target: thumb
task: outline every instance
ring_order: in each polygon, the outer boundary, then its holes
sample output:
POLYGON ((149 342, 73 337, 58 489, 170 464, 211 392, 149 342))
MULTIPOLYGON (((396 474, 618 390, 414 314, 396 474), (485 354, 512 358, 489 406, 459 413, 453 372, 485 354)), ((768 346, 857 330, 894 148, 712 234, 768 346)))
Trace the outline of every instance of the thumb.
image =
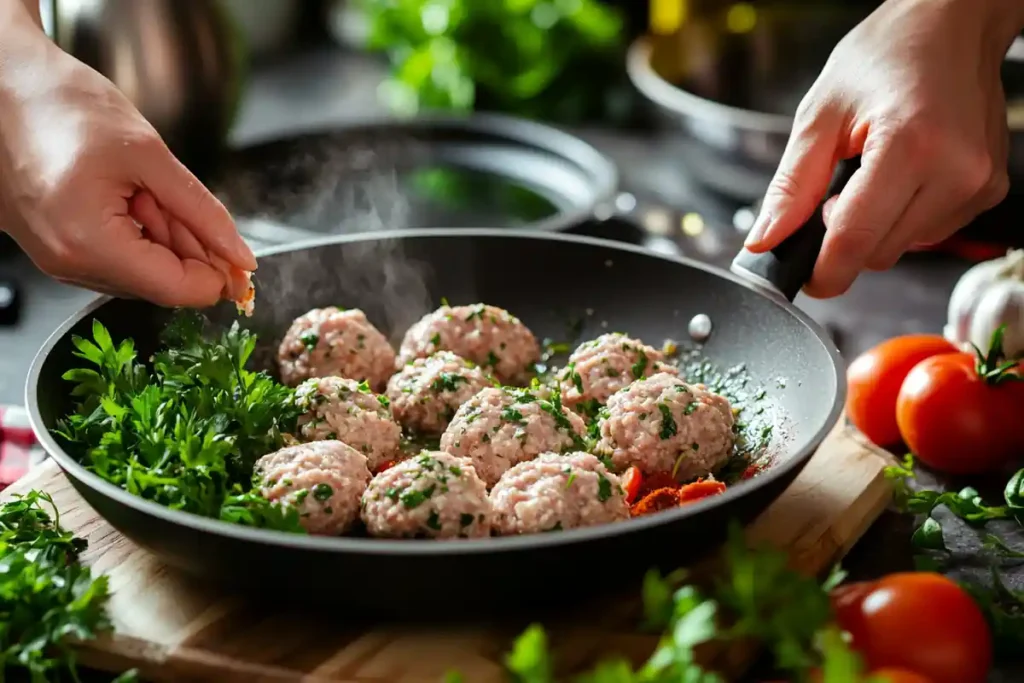
POLYGON ((210 252, 217 254, 233 265, 245 271, 255 270, 257 264, 252 252, 239 235, 233 220, 224 206, 170 151, 160 139, 156 138, 153 144, 147 145, 141 155, 140 182, 152 193, 157 203, 188 228, 210 252))
MULTIPOLYGON (((766 192, 758 218, 747 237, 745 247, 755 253, 767 251, 775 247, 806 223, 827 191, 835 168, 843 116, 831 107, 812 109, 810 114, 798 114, 794 122, 794 126, 778 168, 766 192)), ((801 105, 801 112, 807 108, 801 105)))

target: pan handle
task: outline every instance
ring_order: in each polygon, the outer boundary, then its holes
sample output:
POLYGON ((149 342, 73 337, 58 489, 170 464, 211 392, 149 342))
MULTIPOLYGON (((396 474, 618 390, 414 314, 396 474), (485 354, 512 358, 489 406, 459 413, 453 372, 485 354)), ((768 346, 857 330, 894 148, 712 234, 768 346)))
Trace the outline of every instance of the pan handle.
POLYGON ((807 222, 770 252, 755 254, 743 248, 734 259, 731 266, 732 272, 760 287, 793 301, 810 278, 822 246, 826 231, 822 211, 825 200, 839 193, 859 166, 859 157, 838 164, 828 191, 807 222))

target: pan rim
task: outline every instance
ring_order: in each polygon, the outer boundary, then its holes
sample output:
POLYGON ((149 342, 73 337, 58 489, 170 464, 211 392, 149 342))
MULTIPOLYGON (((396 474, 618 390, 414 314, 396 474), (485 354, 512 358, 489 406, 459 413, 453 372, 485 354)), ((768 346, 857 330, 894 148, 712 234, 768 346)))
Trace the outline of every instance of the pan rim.
POLYGON ((746 288, 770 304, 784 309, 813 334, 829 355, 834 373, 835 393, 833 405, 825 419, 800 449, 790 453, 786 459, 758 476, 730 487, 721 494, 677 509, 609 524, 566 530, 559 533, 457 540, 459 541, 373 539, 301 535, 278 531, 247 527, 168 508, 155 502, 136 496, 89 471, 61 448, 44 424, 36 396, 42 367, 54 347, 74 326, 114 297, 99 295, 79 311, 68 317, 42 344, 31 363, 25 389, 25 401, 31 426, 40 444, 68 476, 101 495, 142 515, 197 532, 242 542, 263 544, 286 550, 343 554, 422 557, 490 554, 528 551, 595 541, 642 531, 678 521, 751 494, 806 463, 839 421, 845 401, 847 388, 843 362, 838 350, 818 323, 790 302, 769 295, 761 288, 726 270, 688 258, 657 253, 637 246, 588 236, 494 228, 436 228, 384 231, 332 236, 260 250, 258 257, 342 243, 393 239, 400 240, 419 237, 450 238, 505 238, 576 243, 654 258, 698 269, 746 288))

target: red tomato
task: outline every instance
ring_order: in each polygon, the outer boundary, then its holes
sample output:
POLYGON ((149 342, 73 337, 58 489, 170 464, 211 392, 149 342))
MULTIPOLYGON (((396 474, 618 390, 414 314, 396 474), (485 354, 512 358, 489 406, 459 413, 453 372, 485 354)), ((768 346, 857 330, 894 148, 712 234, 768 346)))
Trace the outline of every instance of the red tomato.
POLYGON ((621 482, 625 495, 626 503, 630 505, 635 501, 640 490, 643 478, 641 471, 636 466, 631 466, 625 472, 622 477, 621 482))
POLYGON ((976 371, 977 360, 972 354, 958 353, 929 358, 916 365, 907 376, 898 395, 896 415, 899 428, 908 447, 922 462, 938 470, 958 475, 990 472, 1001 468, 1021 455, 1024 448, 1024 383, 1017 381, 989 382, 976 371))
POLYGON ((904 379, 914 366, 927 358, 941 354, 957 353, 956 347, 939 335, 906 335, 887 340, 857 357, 847 368, 848 394, 846 412, 848 419, 871 441, 881 446, 897 445, 902 439, 896 420, 896 409, 897 397, 904 379))
POLYGON ((906 669, 894 668, 884 668, 871 671, 869 676, 886 681, 888 683, 934 683, 931 679, 922 675, 906 669))
MULTIPOLYGON (((915 672, 934 683, 984 683, 992 661, 992 644, 988 626, 982 613, 970 597, 954 582, 934 572, 894 573, 875 582, 850 584, 833 591, 832 600, 838 624, 851 635, 853 648, 860 652, 872 671, 899 669, 915 672)), ((905 683, 913 681, 905 678, 895 680, 905 683)))

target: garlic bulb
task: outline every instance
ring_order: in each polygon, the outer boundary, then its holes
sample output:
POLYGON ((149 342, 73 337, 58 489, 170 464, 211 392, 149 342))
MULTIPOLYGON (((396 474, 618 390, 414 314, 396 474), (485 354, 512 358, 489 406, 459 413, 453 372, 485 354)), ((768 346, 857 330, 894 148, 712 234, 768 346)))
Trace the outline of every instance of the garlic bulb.
POLYGON ((947 323, 944 332, 947 339, 963 347, 968 347, 972 344, 986 354, 994 331, 1001 325, 1006 326, 1003 344, 1005 354, 1009 357, 1024 356, 1024 250, 1011 250, 1007 256, 978 264, 967 271, 961 278, 954 289, 949 301, 947 323))

